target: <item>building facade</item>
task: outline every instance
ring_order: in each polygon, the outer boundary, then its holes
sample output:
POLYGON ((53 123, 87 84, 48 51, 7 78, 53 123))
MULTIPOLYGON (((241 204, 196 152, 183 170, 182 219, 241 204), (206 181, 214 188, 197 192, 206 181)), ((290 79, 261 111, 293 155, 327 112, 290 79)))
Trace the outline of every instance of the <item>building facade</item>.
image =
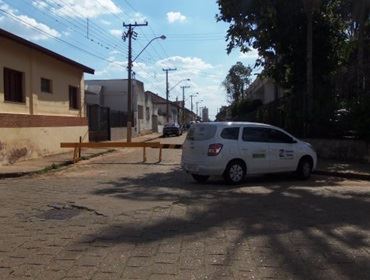
POLYGON ((260 100, 264 105, 272 102, 280 98, 284 95, 284 91, 281 87, 277 86, 275 82, 271 79, 267 78, 261 78, 257 77, 254 81, 248 88, 246 91, 246 99, 251 100, 260 100))
MULTIPOLYGON (((106 79, 104 80, 86 80, 85 84, 86 84, 85 88, 88 93, 86 96, 86 103, 90 105, 95 104, 100 106, 109 108, 111 112, 122 112, 127 114, 128 110, 127 98, 128 94, 128 79, 106 79)), ((146 95, 144 92, 144 85, 141 81, 133 80, 132 83, 132 104, 133 120, 132 129, 133 127, 132 135, 144 134, 152 131, 152 124, 153 106, 151 96, 146 95)), ((126 125, 118 127, 111 127, 111 140, 115 140, 122 139, 127 137, 127 127, 126 125)))
POLYGON ((0 164, 13 163, 20 160, 64 152, 60 147, 60 142, 77 142, 81 136, 86 142, 88 140, 87 123, 84 100, 84 73, 94 74, 94 70, 17 36, 4 30, 0 29, 0 164))

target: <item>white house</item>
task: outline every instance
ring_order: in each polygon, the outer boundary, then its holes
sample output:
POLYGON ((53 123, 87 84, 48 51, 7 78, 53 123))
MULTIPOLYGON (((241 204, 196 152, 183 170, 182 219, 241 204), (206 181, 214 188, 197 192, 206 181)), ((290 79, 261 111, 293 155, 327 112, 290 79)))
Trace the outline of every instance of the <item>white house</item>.
MULTIPOLYGON (((107 107, 112 111, 128 112, 127 98, 128 80, 126 79, 109 79, 105 80, 86 80, 86 104, 95 104, 103 107, 107 107)), ((132 80, 132 101, 133 123, 133 135, 142 134, 152 131, 153 127, 152 123, 153 105, 150 97, 144 93, 144 84, 140 81, 136 80, 132 80)), ((117 128, 112 132, 111 140, 122 138, 126 138, 127 134, 127 131, 125 127, 117 128)))
POLYGON ((271 79, 267 78, 261 78, 257 77, 254 81, 249 87, 246 91, 246 99, 251 100, 260 100, 263 104, 267 104, 272 102, 277 99, 283 97, 284 93, 284 89, 278 86, 277 86, 275 82, 271 79))

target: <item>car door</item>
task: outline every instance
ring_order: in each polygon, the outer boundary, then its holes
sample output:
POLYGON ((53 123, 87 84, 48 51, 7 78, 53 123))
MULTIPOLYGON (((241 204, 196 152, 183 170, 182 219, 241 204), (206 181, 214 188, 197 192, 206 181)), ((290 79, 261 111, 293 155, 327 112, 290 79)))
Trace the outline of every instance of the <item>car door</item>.
POLYGON ((268 130, 263 127, 245 126, 243 128, 241 140, 239 142, 239 148, 242 159, 246 162, 247 166, 247 174, 254 174, 267 173, 269 169, 269 152, 268 154, 269 145, 268 130))
POLYGON ((293 138, 287 134, 280 130, 272 128, 269 128, 269 139, 270 141, 269 146, 269 150, 270 168, 271 172, 279 172, 294 171, 297 166, 297 141, 293 138))

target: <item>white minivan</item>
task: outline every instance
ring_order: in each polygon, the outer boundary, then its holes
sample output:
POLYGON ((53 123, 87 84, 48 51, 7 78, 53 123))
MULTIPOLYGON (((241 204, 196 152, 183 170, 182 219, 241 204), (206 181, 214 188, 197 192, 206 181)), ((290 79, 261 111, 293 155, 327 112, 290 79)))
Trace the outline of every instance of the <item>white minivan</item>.
POLYGON ((246 175, 262 174, 284 172, 296 172, 299 177, 303 179, 308 179, 315 168, 317 163, 317 156, 312 146, 308 143, 299 140, 282 129, 266 124, 247 122, 210 122, 193 124, 189 130, 183 146, 181 166, 186 172, 191 174, 196 181, 201 182, 205 182, 211 175, 223 175, 227 183, 232 184, 237 184, 243 181, 246 175))

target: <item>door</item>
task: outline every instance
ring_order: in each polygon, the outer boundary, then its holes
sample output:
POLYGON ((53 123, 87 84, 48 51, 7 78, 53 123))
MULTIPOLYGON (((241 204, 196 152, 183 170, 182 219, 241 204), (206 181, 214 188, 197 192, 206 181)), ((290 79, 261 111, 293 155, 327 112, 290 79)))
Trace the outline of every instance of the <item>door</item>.
POLYGON ((276 129, 270 128, 269 131, 269 136, 270 142, 269 146, 270 164, 270 168, 272 172, 279 172, 294 171, 297 166, 297 153, 296 149, 297 143, 292 137, 282 131, 276 129))
POLYGON ((98 106, 100 105, 88 105, 87 110, 88 119, 89 133, 89 141, 96 141, 94 142, 110 140, 110 112, 109 108, 103 107, 98 106))
POLYGON ((243 127, 242 138, 239 142, 239 147, 240 153, 243 159, 247 165, 247 174, 252 174, 269 173, 269 154, 268 152, 269 146, 268 129, 261 127, 243 127))

